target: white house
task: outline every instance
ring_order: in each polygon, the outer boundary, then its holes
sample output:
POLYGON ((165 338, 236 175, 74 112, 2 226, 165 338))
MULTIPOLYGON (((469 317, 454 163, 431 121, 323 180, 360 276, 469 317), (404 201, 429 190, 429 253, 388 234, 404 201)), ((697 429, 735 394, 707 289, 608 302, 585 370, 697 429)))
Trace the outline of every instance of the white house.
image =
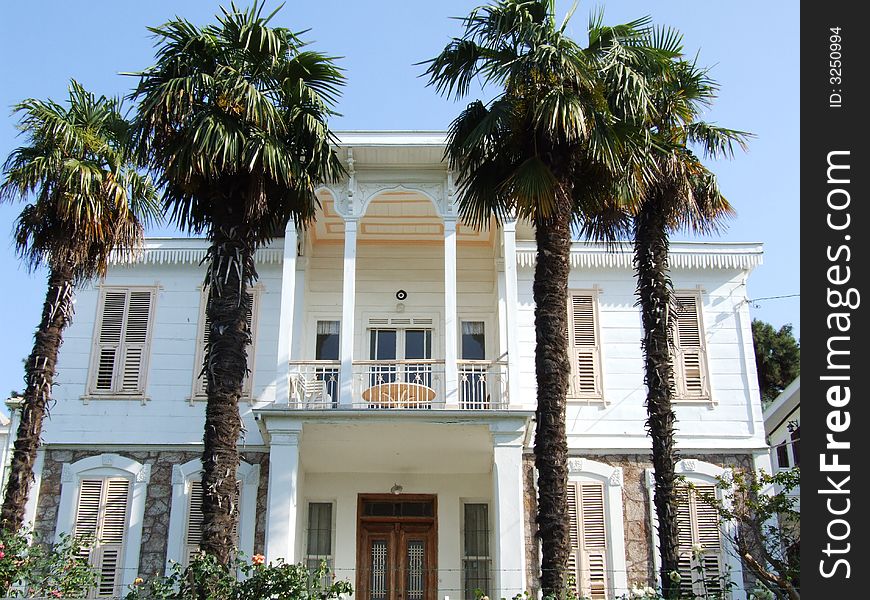
MULTIPOLYGON (((783 470, 800 466, 800 376, 798 376, 764 409, 763 413, 766 431, 771 450, 771 459, 774 470, 783 470)), ((801 489, 797 487, 792 493, 799 498, 801 489)), ((799 499, 796 508, 800 508, 799 499)))
MULTIPOLYGON (((475 588, 505 599, 536 587, 535 480, 532 455, 535 397, 532 282, 535 253, 533 230, 521 222, 476 232, 457 218, 457 191, 444 161, 444 133, 408 132, 349 132, 341 135, 340 154, 350 176, 318 193, 323 209, 307 231, 293 229, 257 254, 259 281, 253 290, 252 329, 241 454, 238 545, 245 554, 264 553, 269 560, 329 562, 337 576, 352 581, 358 600, 472 599, 475 588)), ((199 471, 205 400, 199 374, 202 353, 204 239, 151 239, 140 262, 114 265, 103 282, 77 292, 76 316, 61 347, 56 404, 47 423, 29 515, 38 533, 49 537, 71 531, 95 533, 101 540, 92 557, 104 575, 96 595, 117 595, 138 576, 149 576, 172 561, 185 561, 198 540, 199 471)), ((655 583, 654 528, 639 315, 629 246, 619 252, 578 241, 571 250, 570 344, 573 366, 568 413, 572 559, 580 592, 592 598, 612 598, 636 583, 655 583)), ((671 249, 671 276, 681 304, 676 355, 679 471, 703 488, 734 468, 770 465, 755 371, 746 288, 748 274, 761 262, 761 244, 674 242, 671 249)), ((741 567, 727 551, 714 514, 687 492, 680 511, 686 585, 691 586, 692 545, 704 544, 702 560, 710 577, 727 572, 737 584, 732 597, 744 598, 741 567)))

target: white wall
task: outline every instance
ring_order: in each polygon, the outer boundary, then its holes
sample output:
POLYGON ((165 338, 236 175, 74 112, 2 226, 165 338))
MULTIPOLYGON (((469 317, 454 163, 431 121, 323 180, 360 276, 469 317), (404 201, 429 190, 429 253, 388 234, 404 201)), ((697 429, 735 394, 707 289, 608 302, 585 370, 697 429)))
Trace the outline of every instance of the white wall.
MULTIPOLYGON (((138 399, 82 399, 86 389, 99 293, 98 286, 88 286, 76 291, 75 319, 65 333, 59 357, 57 384, 54 389, 54 397, 57 401, 45 426, 44 442, 50 444, 87 443, 102 444, 155 444, 192 445, 201 443, 205 402, 189 402, 197 367, 194 363, 204 270, 198 264, 144 265, 132 267, 112 267, 103 285, 153 285, 158 287, 148 370, 145 404, 138 399)), ((258 265, 260 291, 254 371, 254 397, 261 401, 273 401, 281 272, 279 264, 258 265)), ((247 445, 262 445, 262 440, 251 414, 251 404, 246 402, 242 406, 247 445)))
MULTIPOLYGON (((757 447, 763 444, 764 433, 755 377, 747 377, 747 365, 755 366, 742 270, 705 270, 673 269, 671 274, 675 290, 692 290, 701 287, 709 377, 713 401, 676 404, 678 423, 678 445, 685 449, 719 449, 757 447)), ((624 268, 594 269, 571 269, 569 289, 598 289, 604 402, 569 401, 568 416, 569 447, 596 450, 647 450, 648 442, 644 428, 646 391, 643 378, 642 325, 636 301, 633 271, 624 268)), ((523 268, 518 271, 519 302, 518 330, 521 359, 521 403, 534 407, 535 398, 533 269, 523 268)))

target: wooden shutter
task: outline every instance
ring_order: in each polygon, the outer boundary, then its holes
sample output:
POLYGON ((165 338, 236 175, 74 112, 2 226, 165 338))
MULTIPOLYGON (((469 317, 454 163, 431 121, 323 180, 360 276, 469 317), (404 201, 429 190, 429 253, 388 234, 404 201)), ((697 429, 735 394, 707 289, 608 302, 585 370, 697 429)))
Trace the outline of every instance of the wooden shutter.
POLYGON ((678 381, 677 390, 678 396, 686 398, 703 398, 708 396, 706 381, 706 362, 704 350, 704 334, 702 330, 697 297, 692 295, 677 295, 676 299, 678 304, 676 329, 675 334, 675 352, 674 363, 675 375, 678 381))
POLYGON ((571 544, 571 551, 569 557, 569 571, 575 575, 577 591, 581 597, 593 600, 608 600, 607 571, 607 540, 604 498, 604 486, 599 483, 571 483, 568 487, 569 521, 569 536, 571 544))
POLYGON ((121 371, 122 379, 120 391, 127 393, 140 393, 144 391, 142 384, 144 377, 144 362, 151 311, 152 293, 149 289, 142 291, 130 291, 129 296, 129 303, 124 333, 124 357, 121 371))
POLYGON ((94 386, 95 391, 113 391, 116 369, 116 362, 119 355, 124 325, 124 318, 127 296, 126 291, 117 291, 107 290, 104 296, 98 342, 98 353, 94 386))
MULTIPOLYGON (((203 492, 201 473, 197 473, 189 482, 189 487, 187 507, 187 521, 185 535, 184 566, 188 565, 190 561, 199 551, 202 534, 203 516, 202 512, 203 492)), ((231 533, 234 543, 238 548, 239 542, 239 522, 241 514, 241 507, 240 502, 237 506, 237 516, 231 533)), ((241 499, 241 482, 237 480, 237 498, 241 499)))
POLYGON ((147 353, 153 298, 153 290, 105 290, 102 311, 100 318, 94 371, 93 390, 98 393, 109 393, 140 394, 144 392, 145 361, 147 353))
POLYGON ((74 531, 76 536, 86 536, 95 541, 89 553, 89 561, 99 576, 93 595, 97 597, 114 597, 119 595, 125 537, 127 528, 130 488, 130 482, 123 478, 109 478, 105 479, 83 479, 80 484, 74 531))
POLYGON ((686 593, 704 594, 711 595, 719 593, 722 589, 723 559, 723 550, 718 512, 715 508, 704 501, 703 497, 709 496, 716 497, 716 487, 711 484, 697 484, 691 489, 684 487, 678 489, 677 521, 679 530, 679 568, 681 576, 681 589, 686 593), (697 553, 695 548, 700 548, 701 552, 697 553))
MULTIPOLYGON (((200 330, 197 350, 196 379, 194 386, 194 396, 203 397, 207 396, 207 381, 203 371, 205 356, 205 349, 210 337, 211 323, 206 311, 206 306, 208 295, 205 291, 202 296, 201 315, 201 321, 202 325, 200 330)), ((247 366, 248 372, 243 383, 243 396, 250 396, 252 391, 253 372, 253 359, 256 337, 256 323, 254 318, 256 313, 257 293, 248 291, 250 309, 246 313, 246 323, 251 336, 251 341, 247 349, 247 366)))
POLYGON ((592 294, 573 293, 569 297, 569 319, 568 328, 569 354, 571 362, 571 382, 569 386, 569 394, 574 397, 601 397, 599 370, 599 344, 597 331, 595 303, 597 298, 592 294))
POLYGON ((198 480, 191 480, 189 488, 187 511, 187 526, 185 536, 185 565, 189 564, 191 559, 199 550, 201 540, 203 517, 201 510, 203 494, 202 482, 198 480))

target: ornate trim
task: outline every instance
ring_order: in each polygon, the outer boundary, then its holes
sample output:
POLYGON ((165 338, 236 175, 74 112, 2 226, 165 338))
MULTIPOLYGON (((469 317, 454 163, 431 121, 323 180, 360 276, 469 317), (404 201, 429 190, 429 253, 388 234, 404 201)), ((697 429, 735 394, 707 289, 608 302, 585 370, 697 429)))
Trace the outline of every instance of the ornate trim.
MULTIPOLYGON (((762 246, 758 244, 713 244, 677 243, 671 245, 669 263, 670 269, 736 269, 745 270, 754 268, 762 263, 762 246)), ((615 250, 610 250, 603 244, 580 242, 574 242, 571 249, 570 262, 572 268, 618 268, 629 269, 633 268, 633 258, 631 245, 623 244, 615 250)), ((536 261, 536 251, 534 243, 519 243, 516 254, 518 266, 529 268, 534 266, 536 261)))
MULTIPOLYGON (((208 242, 203 239, 184 239, 180 238, 175 240, 147 242, 145 249, 135 258, 123 258, 116 253, 110 255, 109 263, 113 265, 154 264, 162 265, 189 264, 200 264, 206 256, 208 242)), ((276 247, 261 248, 255 252, 255 262, 259 264, 282 264, 284 251, 283 243, 276 247)))
POLYGON ((567 466, 569 473, 579 473, 585 471, 585 464, 586 460, 583 458, 572 458, 567 460, 567 466))
POLYGON ((623 469, 620 467, 615 467, 610 477, 609 481, 609 485, 615 487, 623 487, 623 469))
POLYGON ((135 478, 136 482, 141 483, 146 483, 146 484, 150 482, 151 468, 151 463, 145 463, 142 467, 136 474, 135 478))

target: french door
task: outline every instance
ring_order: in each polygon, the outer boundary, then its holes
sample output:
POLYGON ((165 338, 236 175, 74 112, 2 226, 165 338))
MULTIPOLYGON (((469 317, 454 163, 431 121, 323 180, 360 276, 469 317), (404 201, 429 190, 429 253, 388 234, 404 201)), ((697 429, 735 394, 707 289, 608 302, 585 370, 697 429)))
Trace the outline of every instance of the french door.
POLYGON ((415 359, 429 361, 432 357, 432 329, 371 329, 369 334, 370 348, 369 356, 371 361, 379 361, 380 364, 373 365, 369 385, 402 381, 409 383, 418 383, 431 388, 432 382, 432 374, 431 363, 413 363, 415 359))
MULTIPOLYGON (((366 515, 365 503, 375 501, 382 507, 388 504, 401 505, 394 496, 389 498, 392 502, 379 501, 370 497, 361 500, 357 565, 357 599, 362 600, 435 600, 437 589, 437 568, 436 527, 434 514, 428 517, 377 516, 366 515)), ((397 513, 401 515, 402 507, 398 506, 397 513)), ((434 499, 428 500, 434 507, 434 499)))

